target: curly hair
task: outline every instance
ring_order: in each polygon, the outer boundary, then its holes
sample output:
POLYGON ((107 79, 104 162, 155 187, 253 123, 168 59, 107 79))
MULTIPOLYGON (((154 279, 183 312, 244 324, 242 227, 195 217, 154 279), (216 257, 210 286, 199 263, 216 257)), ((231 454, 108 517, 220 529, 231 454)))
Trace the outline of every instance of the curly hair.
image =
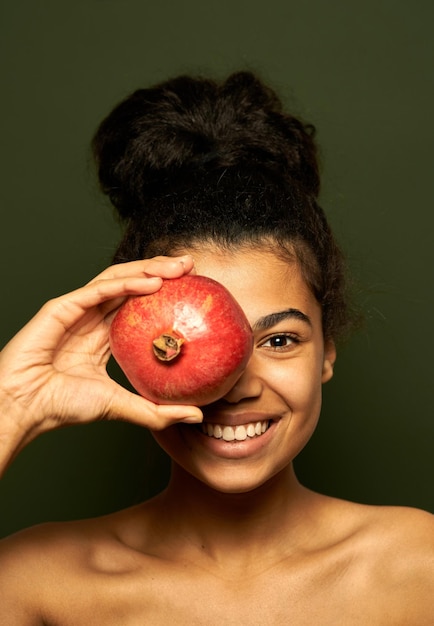
POLYGON ((125 227, 124 235, 115 255, 115 263, 162 254, 173 254, 178 250, 210 242, 224 249, 233 249, 245 244, 261 247, 265 245, 288 260, 298 261, 305 280, 322 308, 324 336, 338 339, 351 324, 347 295, 345 261, 318 200, 320 178, 314 127, 284 111, 276 93, 251 72, 236 72, 221 82, 201 77, 181 76, 146 89, 137 90, 115 107, 99 126, 92 143, 101 188, 110 199, 125 227))

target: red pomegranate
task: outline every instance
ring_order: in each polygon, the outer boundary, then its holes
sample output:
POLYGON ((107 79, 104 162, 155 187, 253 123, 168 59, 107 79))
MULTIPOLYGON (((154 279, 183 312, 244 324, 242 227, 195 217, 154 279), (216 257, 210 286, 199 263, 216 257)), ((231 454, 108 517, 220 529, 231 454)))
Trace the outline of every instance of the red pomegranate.
POLYGON ((210 403, 222 397, 230 390, 245 368, 251 355, 253 344, 252 331, 243 310, 224 286, 212 279, 203 276, 186 275, 180 278, 163 281, 161 289, 153 294, 128 298, 117 313, 110 328, 110 346, 114 357, 137 392, 144 397, 159 404, 192 404, 200 406, 210 403))

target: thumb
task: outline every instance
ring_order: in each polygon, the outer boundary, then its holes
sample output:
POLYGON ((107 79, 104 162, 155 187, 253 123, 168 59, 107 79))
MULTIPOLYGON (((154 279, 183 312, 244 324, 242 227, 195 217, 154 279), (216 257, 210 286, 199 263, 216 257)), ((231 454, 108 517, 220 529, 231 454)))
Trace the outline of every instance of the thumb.
POLYGON ((157 405, 142 397, 126 390, 122 389, 112 400, 106 414, 107 419, 117 419, 130 422, 154 430, 161 430, 177 422, 194 423, 200 423, 203 419, 203 415, 201 411, 198 407, 185 405, 157 405))

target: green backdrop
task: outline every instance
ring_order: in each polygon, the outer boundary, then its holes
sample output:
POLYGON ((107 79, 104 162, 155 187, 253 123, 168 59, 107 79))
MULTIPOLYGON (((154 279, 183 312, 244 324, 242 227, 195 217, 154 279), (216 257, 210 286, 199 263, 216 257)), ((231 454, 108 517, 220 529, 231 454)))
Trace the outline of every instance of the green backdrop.
MULTIPOLYGON (((119 231, 96 187, 88 147, 95 126, 114 104, 132 90, 182 72, 203 73, 220 77, 235 69, 254 69, 279 90, 288 106, 317 125, 324 169, 323 203, 347 253, 367 320, 365 327, 340 352, 334 380, 326 385, 324 410, 317 433, 297 462, 298 474, 307 485, 330 494, 364 502, 411 505, 434 511, 433 469, 434 409, 432 380, 434 347, 433 318, 433 117, 434 105, 432 24, 434 3, 427 1, 366 0, 362 3, 342 0, 286 0, 213 2, 193 1, 91 0, 61 1, 3 0, 0 7, 2 76, 1 118, 1 341, 2 345, 47 299, 81 285, 109 263, 119 231)), ((96 515, 133 503, 159 489, 167 479, 168 465, 146 431, 126 424, 102 423, 49 433, 32 443, 17 459, 0 484, 0 534, 5 534, 39 521, 96 515)))

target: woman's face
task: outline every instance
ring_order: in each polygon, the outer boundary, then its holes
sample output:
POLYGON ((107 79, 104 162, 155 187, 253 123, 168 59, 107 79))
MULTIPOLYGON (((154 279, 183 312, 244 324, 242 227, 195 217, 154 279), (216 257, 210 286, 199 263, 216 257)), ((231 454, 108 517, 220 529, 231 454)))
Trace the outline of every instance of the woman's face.
POLYGON ((260 251, 247 248, 232 253, 209 247, 201 250, 190 251, 194 257, 197 273, 213 278, 223 284, 241 305, 254 331, 254 350, 246 370, 231 391, 219 401, 203 408, 204 425, 178 424, 154 433, 154 437, 178 465, 201 481, 222 492, 245 492, 261 485, 289 465, 308 441, 316 426, 320 414, 322 384, 332 378, 335 349, 332 342, 324 343, 320 307, 305 283, 296 264, 288 264, 269 251, 260 251))

